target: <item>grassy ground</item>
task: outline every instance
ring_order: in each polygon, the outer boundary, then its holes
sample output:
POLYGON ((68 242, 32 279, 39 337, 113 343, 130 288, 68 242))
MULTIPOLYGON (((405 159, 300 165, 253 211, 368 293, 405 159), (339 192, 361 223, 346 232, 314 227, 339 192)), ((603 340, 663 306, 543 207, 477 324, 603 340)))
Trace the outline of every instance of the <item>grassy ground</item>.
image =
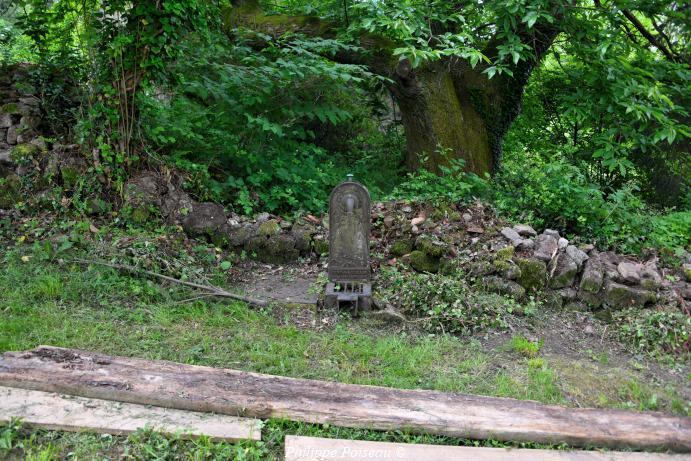
MULTIPOLYGON (((45 344, 96 351, 103 353, 255 371, 280 375, 407 388, 420 388, 512 397, 567 405, 586 404, 622 408, 657 409, 679 414, 688 414, 688 403, 678 395, 678 388, 664 381, 646 380, 638 371, 608 364, 601 354, 587 352, 576 358, 548 352, 548 348, 515 336, 490 347, 482 338, 464 339, 443 335, 432 336, 409 329, 394 328, 370 319, 354 320, 344 314, 326 328, 308 328, 291 323, 292 311, 270 307, 260 310, 241 303, 227 303, 195 298, 196 293, 176 286, 162 286, 153 281, 124 275, 111 269, 59 261, 58 257, 42 257, 36 246, 5 244, 0 277, 0 351, 22 350, 45 344)), ((31 430, 11 425, 0 429, 0 457, 22 459, 280 459, 284 434, 304 434, 366 439, 455 444, 479 443, 438 437, 414 436, 397 432, 384 433, 271 421, 264 428, 264 442, 238 445, 211 443, 207 440, 185 441, 142 432, 128 438, 31 430)), ((492 440, 481 444, 498 445, 492 440)))

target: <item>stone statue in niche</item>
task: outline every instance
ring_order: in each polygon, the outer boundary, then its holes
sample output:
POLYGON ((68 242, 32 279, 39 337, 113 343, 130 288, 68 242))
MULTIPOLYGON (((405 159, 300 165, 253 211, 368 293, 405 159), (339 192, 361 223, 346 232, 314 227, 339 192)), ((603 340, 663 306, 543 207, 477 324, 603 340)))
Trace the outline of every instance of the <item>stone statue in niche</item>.
POLYGON ((371 276, 369 254, 370 220, 371 210, 369 192, 364 186, 352 179, 352 175, 348 175, 348 179, 336 187, 330 195, 329 208, 329 260, 328 269, 329 281, 327 285, 326 302, 327 306, 336 307, 342 302, 348 302, 354 307, 356 315, 360 310, 369 310, 371 293, 371 276))

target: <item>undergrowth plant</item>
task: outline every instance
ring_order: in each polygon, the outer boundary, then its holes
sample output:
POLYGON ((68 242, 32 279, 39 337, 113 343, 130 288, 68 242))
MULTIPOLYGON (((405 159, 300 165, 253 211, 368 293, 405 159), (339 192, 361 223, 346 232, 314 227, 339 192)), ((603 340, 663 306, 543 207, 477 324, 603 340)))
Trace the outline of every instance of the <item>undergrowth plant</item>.
MULTIPOLYGON (((472 197, 486 196, 489 186, 486 180, 466 171, 463 159, 453 159, 446 155, 448 165, 439 165, 440 173, 435 173, 423 167, 413 172, 408 173, 405 179, 396 186, 388 197, 392 199, 404 199, 417 200, 436 204, 454 202, 468 202, 472 197)), ((427 163, 424 158, 419 161, 423 165, 427 163)))
POLYGON ((634 350, 661 357, 675 357, 687 362, 691 357, 691 316, 684 312, 669 310, 649 310, 629 309, 616 313, 614 317, 618 325, 618 335, 625 342, 631 346, 634 350))
POLYGON ((459 278, 438 274, 400 272, 395 268, 381 270, 379 277, 379 295, 383 302, 391 304, 411 317, 429 331, 439 333, 447 333, 470 334, 491 328, 502 329, 508 327, 507 318, 512 314, 520 314, 524 312, 519 303, 512 299, 495 294, 483 292, 473 288, 459 278))
MULTIPOLYGON (((293 35, 274 40, 267 36, 246 35, 236 30, 237 40, 229 43, 225 36, 215 36, 210 43, 192 37, 182 45, 187 58, 176 63, 172 71, 172 98, 151 97, 146 101, 144 116, 147 136, 158 151, 166 154, 164 159, 190 175, 189 189, 202 200, 221 200, 234 206, 238 211, 249 213, 260 209, 271 212, 298 210, 319 211, 324 209, 329 190, 344 178, 354 165, 339 166, 334 155, 314 143, 317 134, 308 127, 333 126, 349 121, 353 116, 339 99, 352 90, 361 95, 358 87, 373 77, 362 66, 335 64, 322 56, 349 51, 350 47, 328 39, 309 39, 293 35), (265 47, 259 52, 250 46, 251 40, 265 40, 265 47)), ((371 168, 360 158, 359 169, 371 168)))

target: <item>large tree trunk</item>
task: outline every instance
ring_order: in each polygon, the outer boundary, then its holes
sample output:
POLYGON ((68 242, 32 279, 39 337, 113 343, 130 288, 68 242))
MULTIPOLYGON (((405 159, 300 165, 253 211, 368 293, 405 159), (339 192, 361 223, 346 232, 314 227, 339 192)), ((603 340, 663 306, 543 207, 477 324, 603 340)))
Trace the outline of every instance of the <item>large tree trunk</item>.
POLYGON ((462 81, 454 78, 442 62, 413 72, 397 71, 397 82, 392 88, 399 104, 407 142, 407 167, 413 171, 423 165, 434 172, 439 172, 439 167, 448 163, 450 159, 464 159, 467 170, 480 174, 494 170, 494 161, 491 144, 491 138, 484 119, 472 103, 473 90, 462 81))
MULTIPOLYGON (((479 175, 494 171, 498 163, 501 141, 510 123, 502 123, 503 115, 509 113, 517 114, 520 106, 520 98, 507 102, 497 87, 503 82, 499 77, 491 81, 479 71, 457 62, 447 62, 436 63, 411 71, 405 62, 397 65, 395 83, 392 88, 400 107, 407 143, 407 167, 412 170, 424 166, 434 172, 440 172, 440 166, 448 164, 451 159, 463 159, 466 169, 479 175)), ((518 92, 522 92, 523 85, 517 85, 518 92)))

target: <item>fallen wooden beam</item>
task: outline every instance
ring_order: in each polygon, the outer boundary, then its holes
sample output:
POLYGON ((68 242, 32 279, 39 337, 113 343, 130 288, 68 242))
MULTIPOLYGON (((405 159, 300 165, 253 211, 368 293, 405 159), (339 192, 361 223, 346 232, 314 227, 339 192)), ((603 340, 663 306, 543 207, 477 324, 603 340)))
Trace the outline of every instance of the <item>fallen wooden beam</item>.
POLYGON ((0 387, 0 424, 9 422, 13 417, 21 418, 22 422, 30 426, 44 429, 82 432, 83 431, 119 435, 130 434, 141 428, 147 427, 165 434, 178 434, 183 437, 196 437, 204 435, 218 441, 261 440, 261 422, 257 420, 180 410, 72 396, 59 395, 55 393, 5 387, 0 387))
POLYGON ((364 460, 393 461, 419 461, 423 460, 446 461, 690 461, 691 456, 648 453, 548 450, 536 449, 486 448, 414 444, 377 442, 293 436, 285 436, 285 461, 360 461, 364 460))
POLYGON ((196 411, 207 411, 237 416, 264 418, 276 417, 311 423, 328 423, 338 426, 384 430, 397 429, 465 438, 564 443, 574 446, 661 448, 683 452, 691 452, 691 418, 669 416, 659 413, 642 413, 634 411, 566 408, 529 401, 422 390, 407 390, 282 377, 224 369, 104 355, 46 346, 42 346, 32 351, 4 354, 0 361, 0 385, 10 386, 196 411))

